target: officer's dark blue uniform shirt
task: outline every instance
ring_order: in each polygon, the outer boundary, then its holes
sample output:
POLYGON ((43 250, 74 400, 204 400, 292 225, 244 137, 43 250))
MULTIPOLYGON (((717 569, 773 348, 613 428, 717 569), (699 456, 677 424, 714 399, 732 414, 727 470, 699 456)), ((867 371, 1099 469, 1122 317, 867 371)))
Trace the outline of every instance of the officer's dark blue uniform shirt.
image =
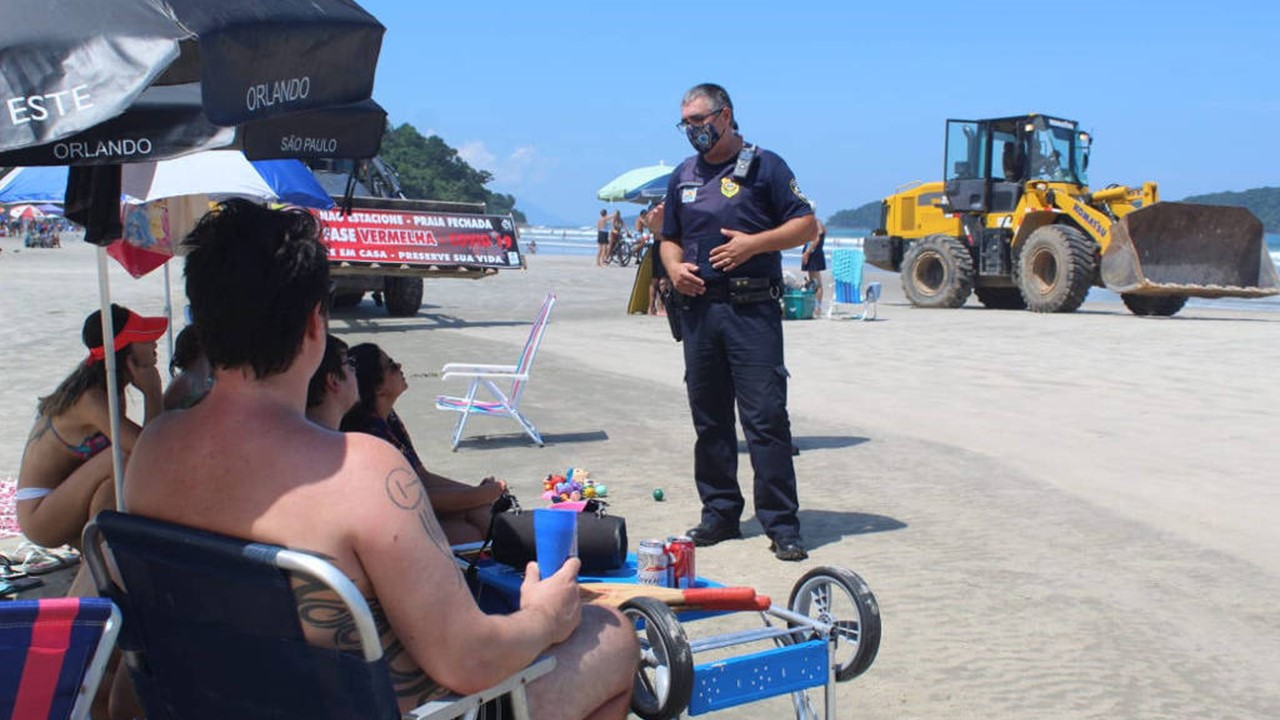
POLYGON ((757 148, 755 160, 745 180, 738 184, 732 177, 737 155, 722 164, 709 164, 699 155, 684 160, 669 177, 662 235, 682 241, 685 262, 698 264, 701 279, 713 283, 734 276, 781 279, 781 252, 760 253, 726 275, 710 265, 709 256, 711 249, 728 241, 721 228, 752 234, 776 228, 792 218, 812 214, 812 209, 798 188, 794 175, 783 159, 773 152, 757 148))

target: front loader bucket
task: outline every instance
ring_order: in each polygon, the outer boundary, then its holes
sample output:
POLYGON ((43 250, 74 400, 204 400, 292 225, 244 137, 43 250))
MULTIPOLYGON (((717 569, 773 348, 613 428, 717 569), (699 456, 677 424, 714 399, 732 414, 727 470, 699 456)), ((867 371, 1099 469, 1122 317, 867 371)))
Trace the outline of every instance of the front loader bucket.
POLYGON ((1131 212, 1112 225, 1112 238, 1100 261, 1103 284, 1112 291, 1140 295, 1173 295, 1203 297, 1262 297, 1280 293, 1280 278, 1266 246, 1262 223, 1245 208, 1170 202, 1158 202, 1131 212))

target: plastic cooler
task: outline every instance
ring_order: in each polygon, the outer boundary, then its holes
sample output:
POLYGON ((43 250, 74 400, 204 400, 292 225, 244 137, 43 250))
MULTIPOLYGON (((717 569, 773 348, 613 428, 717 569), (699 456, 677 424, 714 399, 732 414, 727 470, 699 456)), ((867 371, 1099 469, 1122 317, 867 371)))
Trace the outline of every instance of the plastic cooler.
POLYGON ((788 320, 803 319, 812 319, 815 308, 815 290, 790 289, 785 291, 782 297, 784 312, 784 319, 788 320))

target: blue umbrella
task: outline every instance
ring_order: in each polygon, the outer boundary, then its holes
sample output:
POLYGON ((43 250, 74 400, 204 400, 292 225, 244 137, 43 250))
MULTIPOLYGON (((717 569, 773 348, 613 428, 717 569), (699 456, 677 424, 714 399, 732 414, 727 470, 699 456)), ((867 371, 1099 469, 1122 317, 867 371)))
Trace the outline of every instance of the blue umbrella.
POLYGON ((670 176, 670 171, 644 183, 624 194, 622 199, 626 201, 646 204, 665 197, 670 176))
POLYGON ((0 204, 20 202, 62 202, 66 188, 68 171, 67 167, 39 167, 37 168, 16 168, 0 179, 0 204))

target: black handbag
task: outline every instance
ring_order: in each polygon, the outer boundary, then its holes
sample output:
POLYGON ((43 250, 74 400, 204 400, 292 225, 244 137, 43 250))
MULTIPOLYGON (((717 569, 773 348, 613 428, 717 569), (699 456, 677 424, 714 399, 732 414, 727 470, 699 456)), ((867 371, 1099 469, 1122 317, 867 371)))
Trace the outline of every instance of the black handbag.
MULTIPOLYGON (((594 572, 620 569, 625 566, 628 550, 625 518, 603 514, 603 503, 594 500, 594 510, 590 502, 587 509, 577 514, 578 555, 584 571, 594 572)), ((521 512, 517 508, 513 511, 495 513, 490 531, 492 542, 490 550, 495 561, 523 570, 528 562, 536 560, 536 548, 532 512, 521 512)))

